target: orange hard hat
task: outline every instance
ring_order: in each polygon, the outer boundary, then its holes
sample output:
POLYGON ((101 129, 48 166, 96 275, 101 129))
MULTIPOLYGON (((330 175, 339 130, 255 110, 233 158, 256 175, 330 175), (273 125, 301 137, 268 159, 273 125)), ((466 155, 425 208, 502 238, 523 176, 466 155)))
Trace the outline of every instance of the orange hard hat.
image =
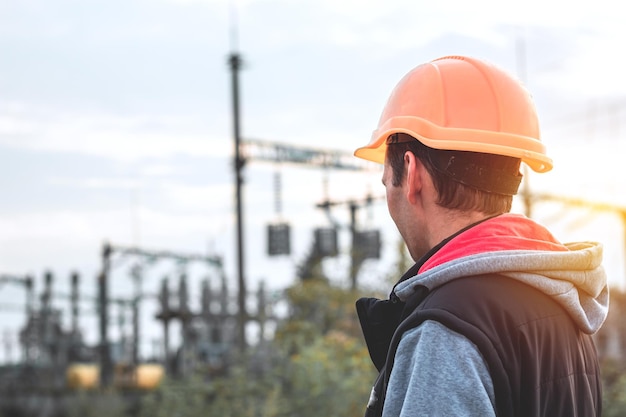
POLYGON ((356 149, 354 156, 384 164, 388 136, 397 133, 406 133, 431 148, 446 150, 468 151, 501 155, 519 158, 537 172, 546 172, 552 169, 552 160, 545 154, 545 147, 540 140, 540 130, 534 103, 529 93, 520 82, 504 71, 494 65, 478 59, 461 56, 446 56, 416 67, 403 77, 390 96, 380 118, 378 127, 373 133, 369 145, 356 149))

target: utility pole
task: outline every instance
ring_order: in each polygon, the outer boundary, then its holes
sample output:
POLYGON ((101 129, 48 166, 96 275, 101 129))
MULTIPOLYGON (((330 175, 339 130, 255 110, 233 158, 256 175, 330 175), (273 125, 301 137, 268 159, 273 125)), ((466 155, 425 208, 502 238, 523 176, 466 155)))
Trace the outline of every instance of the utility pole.
POLYGON ((100 348, 100 382, 102 387, 105 388, 111 384, 113 376, 113 367, 108 336, 108 329, 109 315, 108 311, 109 305, 109 275, 111 267, 111 263, 110 259, 112 252, 111 246, 108 243, 104 245, 102 253, 102 270, 98 277, 98 306, 99 312, 100 348))
POLYGON ((375 200, 384 200, 384 196, 375 197, 368 195, 364 200, 360 201, 355 200, 341 201, 331 201, 327 199, 324 202, 317 204, 317 208, 324 209, 331 222, 335 227, 339 226, 338 222, 331 217, 330 212, 331 207, 339 205, 347 205, 350 212, 350 222, 349 227, 351 238, 350 260, 349 277, 351 289, 356 290, 358 286, 357 283, 359 269, 367 258, 379 258, 378 253, 380 249, 380 241, 375 237, 379 237, 379 233, 377 230, 372 234, 359 230, 357 223, 357 213, 359 209, 365 208, 371 206, 375 200), (372 251, 373 246, 376 250, 372 251), (372 253, 377 251, 377 254, 372 253))
POLYGON ((350 254, 351 261, 350 266, 350 278, 351 290, 356 290, 357 286, 357 281, 358 271, 360 268, 362 261, 356 249, 357 245, 357 236, 356 213, 359 206, 354 201, 350 202, 349 201, 350 217, 351 247, 350 254))
POLYGON ((240 353, 244 354, 247 346, 246 340, 245 329, 248 318, 246 304, 246 283, 244 267, 243 221, 242 198, 242 192, 243 182, 242 171, 245 164, 245 160, 241 154, 240 116, 239 109, 239 81, 238 77, 242 62, 240 55, 234 51, 229 57, 229 64, 231 71, 232 93, 233 130, 234 144, 234 168, 236 192, 236 198, 237 246, 238 306, 238 336, 237 341, 240 353))
POLYGON ((231 72, 231 85, 234 147, 234 159, 233 163, 236 194, 235 198, 236 212, 236 248, 237 254, 238 300, 238 332, 237 341, 240 352, 245 353, 247 346, 245 330, 249 317, 247 312, 246 299, 247 291, 245 271, 243 212, 243 169, 248 159, 243 152, 245 148, 250 158, 276 162, 284 161, 316 166, 326 168, 353 170, 366 170, 371 169, 371 165, 356 161, 351 153, 304 147, 296 147, 292 145, 258 140, 250 140, 242 141, 240 126, 239 85, 239 74, 243 61, 239 53, 233 51, 228 58, 228 62, 231 72))

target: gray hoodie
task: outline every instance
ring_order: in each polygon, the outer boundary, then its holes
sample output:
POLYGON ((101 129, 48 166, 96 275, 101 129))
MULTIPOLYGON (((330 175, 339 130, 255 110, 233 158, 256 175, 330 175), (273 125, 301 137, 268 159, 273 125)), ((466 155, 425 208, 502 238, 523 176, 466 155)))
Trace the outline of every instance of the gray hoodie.
MULTIPOLYGON (((547 294, 564 307, 581 331, 590 334, 597 332, 606 318, 608 311, 608 289, 606 275, 602 265, 602 245, 592 242, 561 244, 545 229, 523 216, 508 214, 489 220, 456 236, 422 266, 418 274, 398 284, 393 291, 402 302, 410 297, 418 286, 424 286, 431 290, 457 278, 494 273, 521 281, 547 294)), ((404 334, 398 347, 388 386, 382 417, 435 416, 495 416, 493 384, 486 365, 479 351, 469 340, 436 322, 427 321, 404 334)))

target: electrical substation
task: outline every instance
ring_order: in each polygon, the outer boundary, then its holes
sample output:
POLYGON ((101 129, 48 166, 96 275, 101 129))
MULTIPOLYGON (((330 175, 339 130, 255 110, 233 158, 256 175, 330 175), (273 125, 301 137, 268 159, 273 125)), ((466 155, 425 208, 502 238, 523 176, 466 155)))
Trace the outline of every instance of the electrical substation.
MULTIPOLYGON (((54 275, 53 271, 45 271, 42 276, 0 274, 0 285, 16 285, 24 291, 23 323, 17 340, 20 360, 0 366, 0 411, 23 416, 51 414, 63 409, 64 398, 80 391, 118 390, 132 397, 153 390, 167 377, 183 379, 201 370, 207 377, 223 375, 230 365, 248 356, 247 329, 252 322, 258 330, 256 347, 271 338, 270 330, 281 317, 274 311, 282 296, 280 291, 268 290, 263 281, 254 289, 248 289, 243 248, 245 217, 243 199, 243 171, 248 164, 258 162, 277 166, 304 167, 321 170, 327 176, 332 171, 371 172, 373 167, 368 163, 354 158, 351 152, 298 146, 272 141, 239 138, 238 72, 241 60, 236 53, 229 57, 233 92, 235 207, 237 222, 237 277, 226 277, 222 257, 212 254, 197 254, 119 245, 106 241, 100 249, 100 268, 96 277, 85 277, 76 272, 69 277, 69 294, 54 290, 62 278, 54 275), (146 341, 147 336, 142 319, 147 313, 160 330, 160 337, 146 341), (79 324, 87 315, 94 325, 97 341, 88 342, 79 324), (202 275, 199 287, 190 287, 190 268, 202 275), (95 292, 84 293, 84 280, 96 280, 95 292), (70 313, 69 328, 62 318, 64 312, 70 313), (152 346, 152 354, 146 354, 146 342, 152 346), (129 289, 120 297, 120 286, 129 289)), ((346 230, 350 235, 349 266, 345 271, 346 281, 352 289, 357 289, 359 269, 366 260, 380 258, 382 241, 379 230, 360 227, 357 212, 383 200, 368 194, 361 199, 331 200, 326 189, 320 202, 309 210, 323 213, 328 225, 311 230, 309 250, 293 271, 293 278, 304 280, 312 277, 314 267, 325 259, 340 256, 339 233, 346 230), (332 214, 337 209, 349 213, 349 221, 345 225, 332 214)), ((282 208, 282 172, 278 168, 273 176, 274 218, 267 221, 264 255, 270 257, 292 256, 292 226, 282 208)), ((15 350, 15 341, 5 336, 5 351, 15 350)))
MULTIPOLYGON (((52 271, 44 271, 42 276, 3 274, 0 268, 0 286, 15 286, 24 293, 20 315, 21 326, 17 340, 20 359, 0 366, 0 414, 21 416, 40 415, 42 408, 49 413, 63 407, 63 398, 79 390, 93 391, 117 390, 136 396, 156 388, 165 377, 185 378, 200 370, 209 377, 223 375, 231 365, 248 354, 250 343, 246 330, 251 322, 258 330, 257 345, 271 340, 271 330, 282 318, 276 308, 282 297, 282 292, 268 289, 262 281, 257 288, 248 288, 246 257, 244 251, 246 209, 243 172, 250 163, 264 163, 279 167, 307 167, 327 173, 333 171, 372 172, 371 164, 354 158, 351 152, 298 146, 275 141, 244 138, 240 135, 238 74, 243 61, 238 53, 232 53, 227 60, 231 73, 234 150, 233 160, 236 225, 236 276, 226 276, 223 258, 214 254, 182 253, 175 250, 126 246, 108 242, 92 250, 100 252, 100 268, 96 277, 73 273, 68 277, 56 277, 52 271), (160 331, 160 338, 147 341, 141 318, 147 311, 160 331), (89 316, 95 324, 96 342, 86 341, 78 319, 89 316), (60 280, 69 279, 70 293, 60 293, 54 289, 60 280), (114 289, 122 280, 131 289, 121 298, 114 289), (87 279, 95 282, 95 292, 85 293, 83 285, 87 279), (200 277, 199 285, 190 285, 192 268, 200 277), (141 351, 146 342, 154 347, 151 355, 141 351), (69 326, 63 320, 63 311, 70 311, 69 326)), ((381 229, 359 223, 359 212, 384 203, 384 196, 365 193, 361 198, 331 199, 325 187, 320 200, 311 210, 323 213, 328 223, 310 231, 309 250, 298 261, 292 275, 294 279, 305 280, 314 277, 314 267, 325 259, 345 255, 350 261, 344 273, 346 286, 354 290, 360 287, 359 273, 365 261, 380 259, 384 244, 381 229), (339 236, 344 231, 349 235, 349 245, 342 247, 339 236), (348 221, 339 221, 335 215, 339 210, 347 214, 348 221)), ((277 168, 273 177, 274 217, 266 223, 265 248, 255 248, 268 257, 293 256, 293 226, 283 208, 283 171, 277 168)), ((624 300, 620 292, 614 291, 608 323, 596 337, 600 355, 623 359, 626 346, 626 329, 619 319, 624 300)), ((545 194, 534 194, 525 187, 518 197, 529 217, 534 206, 547 202, 563 205, 563 211, 572 207, 586 207, 596 211, 617 213, 626 231, 626 208, 545 194)), ((15 350, 15 343, 5 340, 6 352, 15 350)))

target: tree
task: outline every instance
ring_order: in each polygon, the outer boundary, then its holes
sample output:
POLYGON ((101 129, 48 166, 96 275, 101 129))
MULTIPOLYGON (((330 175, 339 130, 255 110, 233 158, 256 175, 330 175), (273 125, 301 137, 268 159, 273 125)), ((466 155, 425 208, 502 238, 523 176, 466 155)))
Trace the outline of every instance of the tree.
POLYGON ((278 329, 274 343, 283 354, 284 359, 278 368, 282 376, 280 384, 276 385, 264 416, 271 417, 335 415, 348 416, 359 416, 363 414, 372 384, 376 375, 361 335, 353 304, 358 293, 330 285, 326 280, 313 280, 309 279, 292 286, 287 293, 291 308, 290 318, 278 329))

